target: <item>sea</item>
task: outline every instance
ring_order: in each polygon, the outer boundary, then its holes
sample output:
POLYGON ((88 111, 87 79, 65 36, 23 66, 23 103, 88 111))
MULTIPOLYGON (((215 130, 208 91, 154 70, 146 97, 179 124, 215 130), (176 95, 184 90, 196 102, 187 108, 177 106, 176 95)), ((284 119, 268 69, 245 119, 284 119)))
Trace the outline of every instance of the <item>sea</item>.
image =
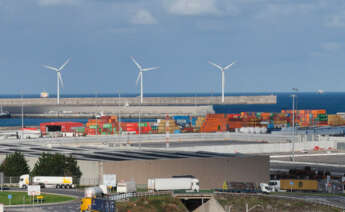
MULTIPOLYGON (((279 112, 284 109, 292 109, 292 94, 296 94, 295 103, 295 109, 326 109, 328 114, 334 114, 338 112, 345 112, 345 92, 325 92, 321 94, 316 92, 297 92, 293 93, 285 92, 281 92, 277 93, 226 93, 225 96, 247 96, 270 95, 277 95, 277 104, 253 105, 213 105, 214 109, 216 113, 228 113, 251 112, 279 112)), ((24 118, 24 126, 37 126, 43 122, 70 121, 86 123, 88 119, 59 119, 37 118, 24 118)), ((213 96, 220 96, 220 93, 170 93, 168 94, 145 94, 146 97, 190 97, 213 96)), ((94 97, 118 97, 118 94, 68 94, 60 96, 63 98, 94 97)), ((23 121, 19 118, 11 118, 7 119, 0 119, 0 126, 21 126, 23 121)), ((21 98, 21 95, 0 95, 0 98, 21 98)), ((39 95, 23 95, 22 98, 39 98, 39 95)), ((138 96, 138 94, 121 94, 121 97, 133 97, 138 96)), ((130 119, 124 119, 121 121, 134 121, 130 119)), ((153 121, 151 120, 141 120, 144 121, 153 121)), ((7 110, 5 106, 3 110, 7 110)), ((51 95, 50 97, 55 97, 51 95)))

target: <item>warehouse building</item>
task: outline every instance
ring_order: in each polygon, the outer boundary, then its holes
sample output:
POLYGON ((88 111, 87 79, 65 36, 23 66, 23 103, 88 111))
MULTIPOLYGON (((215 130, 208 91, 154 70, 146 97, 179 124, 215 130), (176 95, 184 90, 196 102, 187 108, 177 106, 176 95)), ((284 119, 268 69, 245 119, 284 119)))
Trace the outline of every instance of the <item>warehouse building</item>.
POLYGON ((172 151, 154 150, 135 150, 125 149, 121 150, 112 148, 82 147, 57 146, 48 148, 39 145, 27 144, 22 144, 18 145, 12 144, 0 144, 0 162, 5 159, 6 154, 16 151, 22 152, 25 155, 31 169, 42 152, 57 153, 71 155, 77 159, 82 173, 82 177, 79 182, 83 185, 93 185, 102 184, 102 174, 116 174, 118 181, 123 180, 135 180, 137 184, 147 184, 147 180, 151 178, 170 177, 178 175, 190 175, 194 176, 200 180, 200 189, 222 188, 224 181, 233 181, 261 183, 269 181, 269 156, 260 155, 225 154, 221 153, 203 152, 172 151))

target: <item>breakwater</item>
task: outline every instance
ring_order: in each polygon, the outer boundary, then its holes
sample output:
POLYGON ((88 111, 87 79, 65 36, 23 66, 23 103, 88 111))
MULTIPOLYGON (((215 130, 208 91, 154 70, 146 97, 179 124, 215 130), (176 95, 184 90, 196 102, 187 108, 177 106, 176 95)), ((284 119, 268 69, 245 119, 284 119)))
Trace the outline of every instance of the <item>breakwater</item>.
MULTIPOLYGON (((120 116, 123 118, 164 118, 168 115, 169 116, 183 115, 194 116, 205 116, 206 114, 215 113, 212 106, 109 106, 105 105, 101 106, 70 105, 27 105, 23 107, 24 111, 24 117, 39 118, 93 118, 97 115, 115 115, 120 116)), ((6 108, 12 115, 12 117, 21 117, 21 106, 7 106, 6 108)))
MULTIPOLYGON (((140 104, 140 97, 131 97, 117 98, 113 97, 83 98, 60 98, 60 105, 95 105, 99 106, 104 105, 115 105, 136 106, 141 105, 154 106, 163 106, 186 105, 208 105, 221 104, 221 97, 210 96, 210 97, 144 97, 144 103, 140 104)), ((263 95, 261 96, 226 96, 223 104, 277 104, 277 97, 274 95, 263 95)), ((26 98, 22 99, 18 98, 0 98, 0 104, 4 106, 9 106, 30 105, 56 105, 56 98, 26 98)))

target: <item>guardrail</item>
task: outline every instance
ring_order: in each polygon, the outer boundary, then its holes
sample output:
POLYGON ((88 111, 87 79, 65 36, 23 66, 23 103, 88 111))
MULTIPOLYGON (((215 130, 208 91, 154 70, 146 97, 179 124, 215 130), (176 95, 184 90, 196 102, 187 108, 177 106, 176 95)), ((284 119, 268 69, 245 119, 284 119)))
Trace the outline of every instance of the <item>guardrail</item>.
POLYGON ((107 199, 115 201, 118 201, 130 198, 143 197, 161 196, 164 195, 172 195, 172 192, 132 192, 130 193, 118 194, 112 195, 107 197, 107 199))

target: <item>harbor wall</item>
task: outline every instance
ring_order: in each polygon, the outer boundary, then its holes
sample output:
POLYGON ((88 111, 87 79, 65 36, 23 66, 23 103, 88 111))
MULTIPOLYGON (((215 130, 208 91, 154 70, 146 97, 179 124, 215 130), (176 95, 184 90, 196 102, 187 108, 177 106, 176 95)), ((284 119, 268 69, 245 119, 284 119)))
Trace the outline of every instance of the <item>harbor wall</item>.
MULTIPOLYGON (((210 97, 144 97, 144 103, 140 104, 140 97, 125 97, 117 98, 113 97, 83 98, 60 98, 60 105, 128 105, 132 106, 139 105, 206 105, 221 104, 221 97, 208 96, 210 97)), ((277 104, 277 97, 274 95, 263 95, 261 96, 226 96, 223 104, 277 104)), ((16 105, 56 105, 56 98, 2 98, 0 100, 0 104, 5 106, 16 105)))

